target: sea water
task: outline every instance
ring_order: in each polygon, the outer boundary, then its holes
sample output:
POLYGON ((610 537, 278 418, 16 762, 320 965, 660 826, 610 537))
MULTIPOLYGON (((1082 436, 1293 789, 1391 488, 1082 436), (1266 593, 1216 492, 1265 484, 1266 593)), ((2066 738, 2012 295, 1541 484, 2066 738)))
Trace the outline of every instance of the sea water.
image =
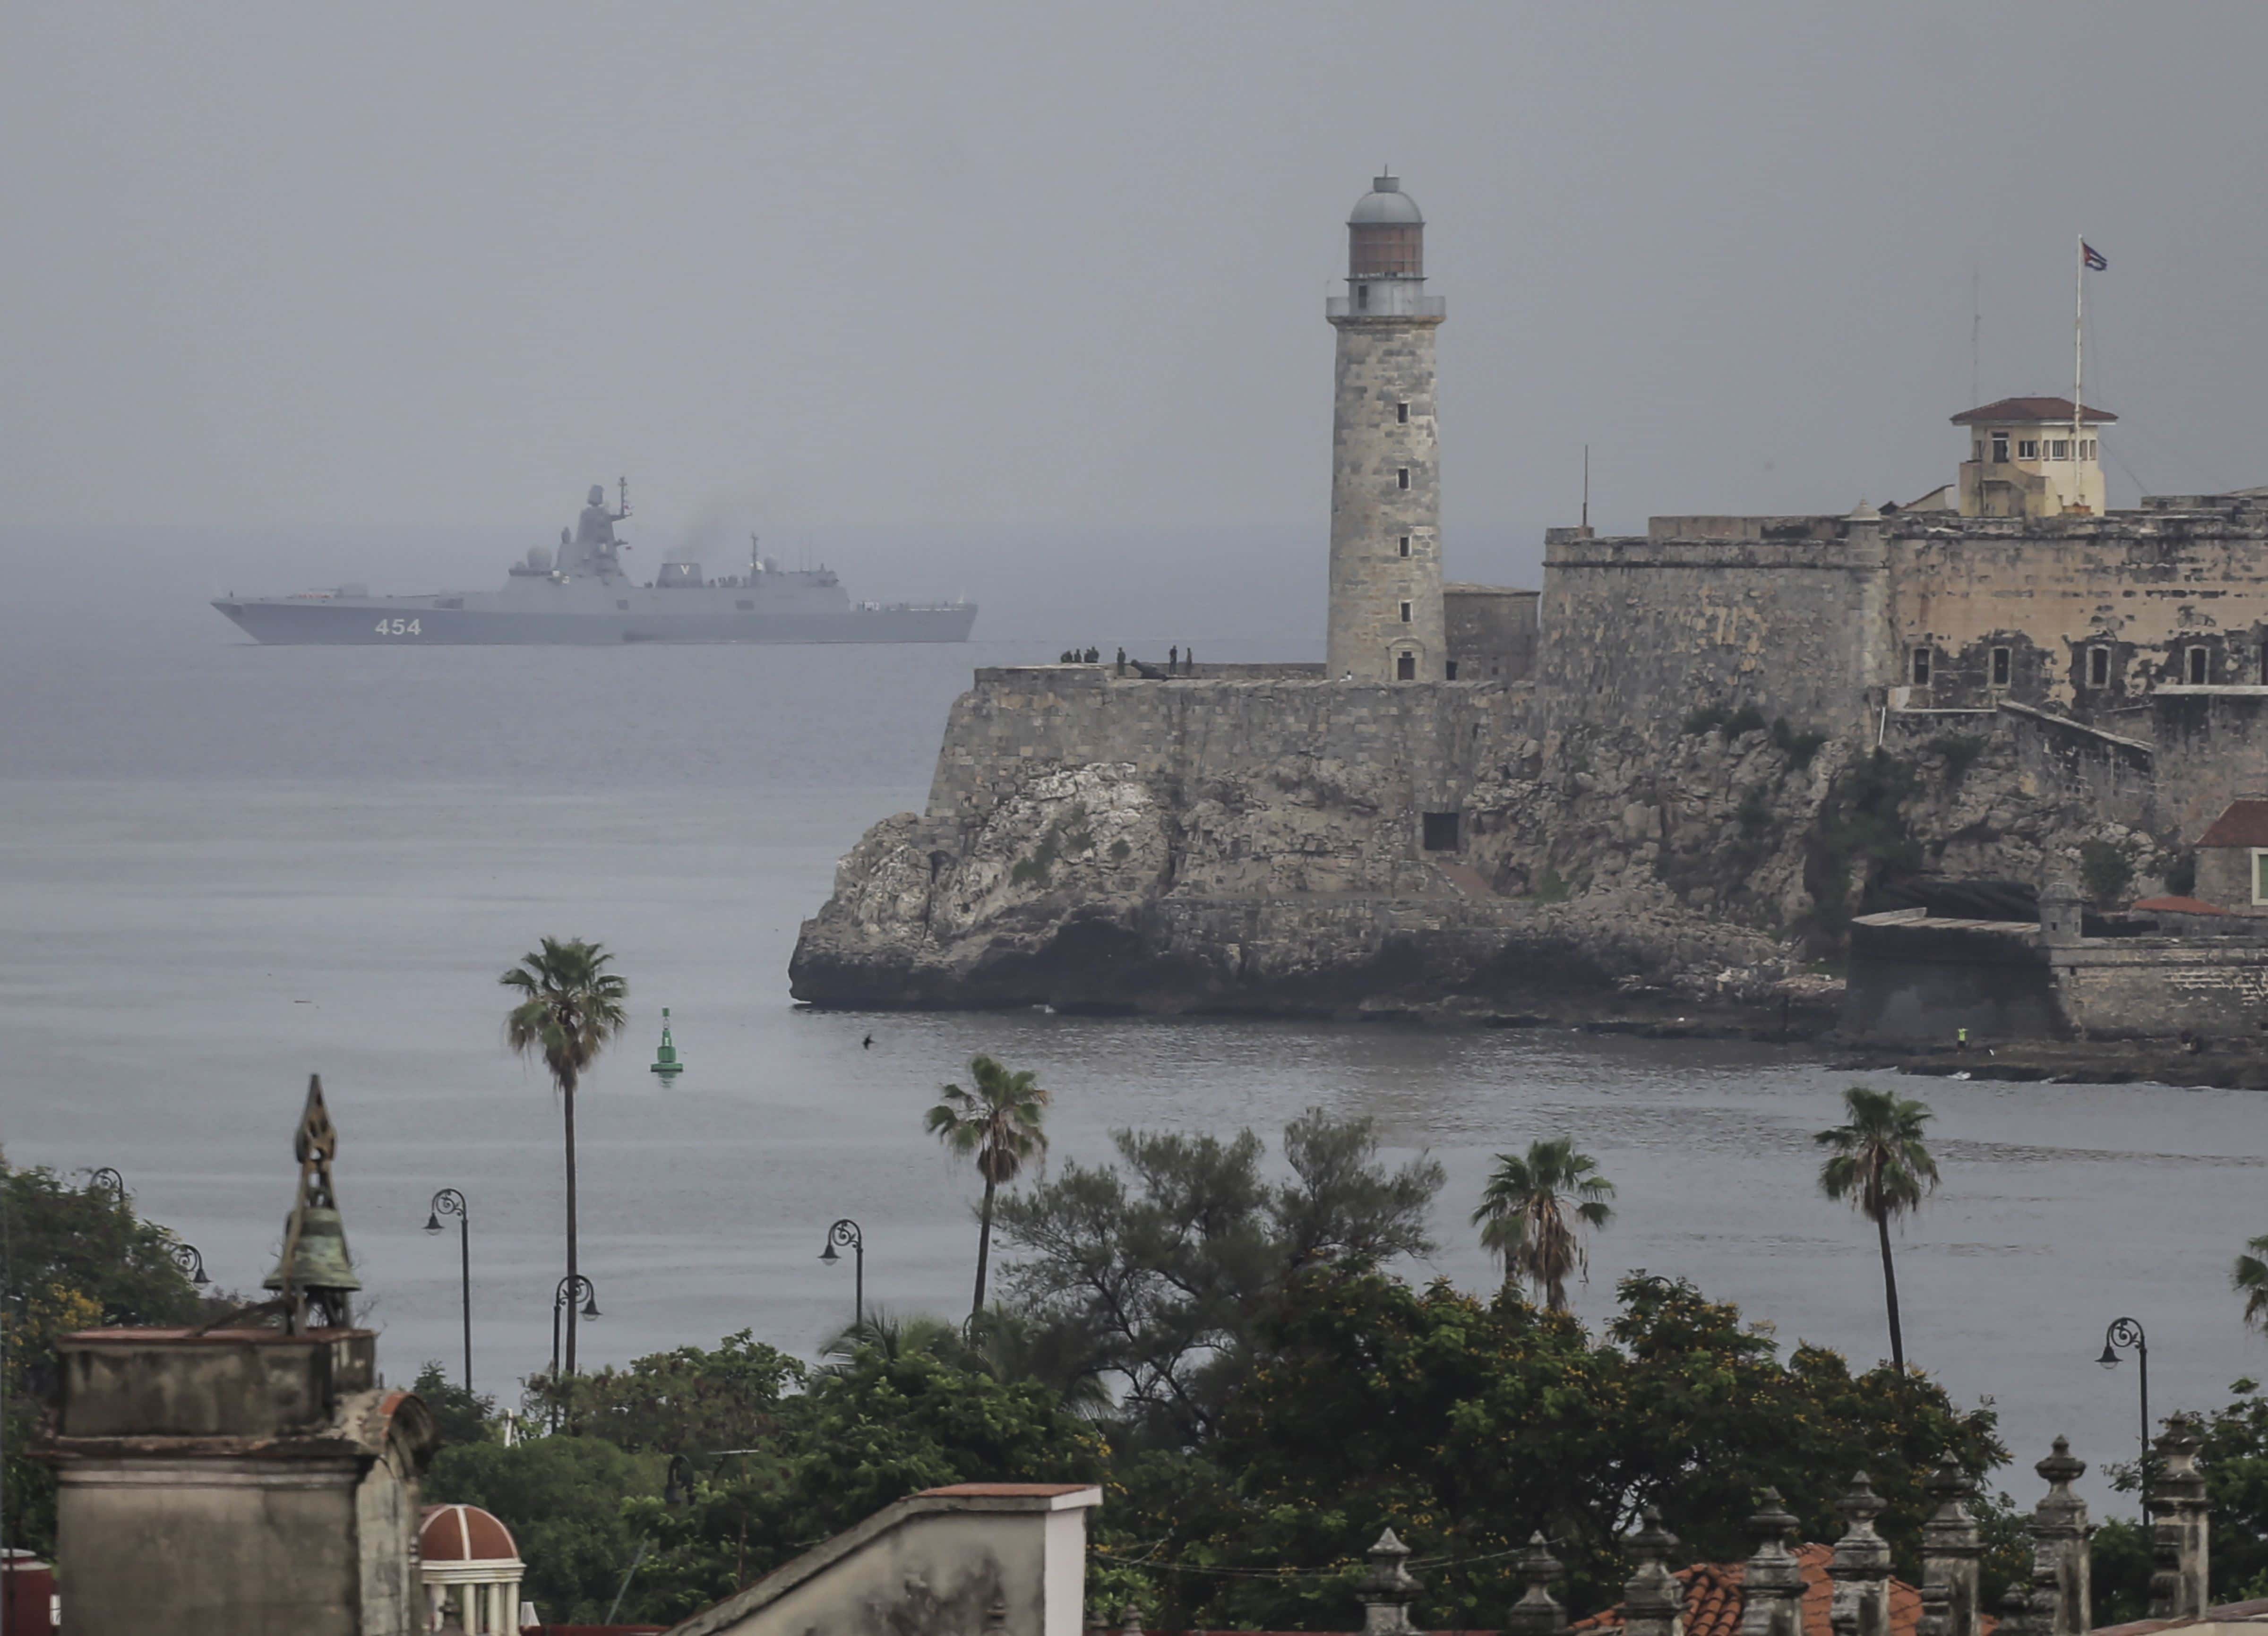
POLYGON ((1873 1228, 1817 1193, 1814 1141, 1854 1079, 1926 1099, 1944 1185, 1896 1238, 1907 1354, 1965 1403, 1990 1396, 2025 1465, 2061 1433, 2099 1468, 2135 1450, 2135 1375, 2095 1367, 2106 1323, 2131 1314, 2150 1334, 2154 1412, 2218 1404, 2228 1382, 2268 1362, 2240 1323, 2227 1270, 2260 1215, 2268 1105, 2242 1092, 1918 1080, 1834 1071, 1814 1050, 1590 1035, 1278 1021, 1103 1020, 1041 1013, 825 1013, 794 1007, 784 978, 799 923, 826 898, 836 860, 875 819, 921 806, 946 710, 974 665, 1047 657, 1083 631, 945 647, 258 648, 196 601, 111 586, 0 615, 0 1138, 12 1163, 120 1170, 142 1212, 197 1246, 218 1286, 252 1293, 274 1264, 294 1181, 291 1142, 308 1073, 320 1072, 342 1142, 336 1183, 387 1378, 403 1382, 429 1358, 462 1371, 457 1227, 423 1232, 435 1190, 454 1186, 470 1201, 475 1385, 507 1399, 550 1359, 563 1234, 560 1102, 544 1073, 505 1050, 499 974, 544 935, 601 940, 630 984, 630 1024, 578 1094, 582 1259, 602 1315, 579 1323, 581 1359, 596 1366, 741 1330, 811 1357, 851 1319, 853 1268, 819 1260, 828 1225, 847 1216, 863 1228, 869 1308, 961 1316, 973 1293, 976 1178, 923 1131, 922 1113, 978 1051, 1035 1072, 1052 1092, 1050 1161, 1107 1161, 1118 1128, 1278 1131, 1305 1108, 1375 1118, 1394 1162, 1429 1153, 1447 1167, 1432 1256, 1403 1271, 1485 1292, 1498 1277, 1466 1221, 1495 1153, 1571 1135, 1618 1189, 1574 1306, 1595 1326, 1630 1269, 1690 1279, 1774 1333, 1871 1362, 1888 1350, 1873 1228), (687 1072, 667 1086, 647 1071, 666 1005, 687 1072))

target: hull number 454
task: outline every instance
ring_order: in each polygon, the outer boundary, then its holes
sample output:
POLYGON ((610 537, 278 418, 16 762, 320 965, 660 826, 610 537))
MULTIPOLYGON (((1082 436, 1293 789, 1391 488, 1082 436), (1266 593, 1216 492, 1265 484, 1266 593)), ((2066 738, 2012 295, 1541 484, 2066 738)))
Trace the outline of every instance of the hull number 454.
POLYGON ((380 636, 418 636, 422 634, 420 621, 416 618, 404 618, 379 619, 375 627, 375 633, 380 636))

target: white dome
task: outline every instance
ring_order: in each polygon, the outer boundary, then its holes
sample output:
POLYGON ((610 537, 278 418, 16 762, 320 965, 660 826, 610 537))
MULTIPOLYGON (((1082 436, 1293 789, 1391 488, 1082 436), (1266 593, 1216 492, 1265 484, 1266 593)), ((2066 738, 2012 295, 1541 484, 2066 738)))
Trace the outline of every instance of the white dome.
POLYGON ((1400 180, 1389 173, 1374 178, 1373 190, 1359 199, 1349 218, 1349 225, 1422 225, 1424 218, 1414 199, 1401 190, 1400 180))

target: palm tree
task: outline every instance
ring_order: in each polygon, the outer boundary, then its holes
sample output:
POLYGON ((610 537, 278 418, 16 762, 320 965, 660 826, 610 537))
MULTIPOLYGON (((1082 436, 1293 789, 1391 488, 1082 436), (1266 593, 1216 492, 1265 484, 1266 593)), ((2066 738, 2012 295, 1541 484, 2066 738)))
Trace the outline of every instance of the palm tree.
POLYGON ((984 1307, 993 1206, 997 1188, 1015 1179, 1027 1161, 1045 1153, 1047 1142, 1042 1125, 1050 1096, 1029 1071, 1012 1072, 994 1059, 980 1054, 968 1065, 974 1090, 950 1084, 942 1088, 940 1102, 927 1111, 925 1126, 955 1153, 972 1156, 984 1183, 972 1317, 984 1307))
POLYGON ((1822 1190, 1829 1198, 1847 1203, 1876 1225, 1882 1265, 1894 1370, 1902 1377, 1904 1372, 1902 1331, 1889 1227, 1893 1219, 1917 1211, 1925 1194, 1935 1190, 1940 1173, 1922 1139, 1922 1128, 1933 1115, 1921 1102, 1855 1085, 1843 1094, 1849 1123, 1815 1134, 1815 1142, 1832 1150, 1818 1176, 1822 1190))
POLYGON ((1612 1220, 1613 1185, 1598 1175, 1595 1159, 1574 1150, 1571 1138, 1533 1142, 1524 1157, 1501 1153, 1470 1221, 1481 1228, 1481 1244, 1502 1259, 1506 1289, 1523 1278, 1544 1295, 1547 1308, 1557 1312, 1567 1308, 1566 1283, 1571 1272, 1587 1278, 1587 1254, 1578 1234, 1578 1225, 1602 1229, 1612 1220))
MULTIPOLYGON (((505 1019, 505 1040, 522 1058, 541 1057, 563 1097, 566 1187, 566 1273, 571 1283, 578 1276, 577 1181, 575 1094, 579 1080, 607 1042, 621 1034, 625 1025, 626 982, 607 969, 613 958, 599 943, 543 938, 540 947, 499 977, 500 984, 526 996, 505 1019)), ((571 1312, 566 1322, 564 1368, 571 1376, 576 1369, 576 1323, 571 1312)))
POLYGON ((2242 1315, 2248 1324, 2268 1330, 2268 1235, 2248 1240, 2245 1253, 2237 1257, 2231 1272, 2232 1289, 2246 1297, 2242 1315))

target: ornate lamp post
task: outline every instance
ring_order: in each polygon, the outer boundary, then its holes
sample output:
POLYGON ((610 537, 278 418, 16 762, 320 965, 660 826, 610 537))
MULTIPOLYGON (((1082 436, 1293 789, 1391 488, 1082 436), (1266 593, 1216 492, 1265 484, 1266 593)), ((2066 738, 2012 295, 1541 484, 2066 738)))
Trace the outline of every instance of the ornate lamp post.
POLYGON ((444 1230, 441 1216, 453 1215, 460 1221, 460 1294, 461 1298, 465 1388, 469 1394, 472 1389, 472 1309, 469 1290, 469 1220, 466 1198, 454 1188, 443 1188, 432 1197, 424 1231, 438 1234, 444 1230))
POLYGON ((2139 1485, 2146 1517, 2149 1489, 2151 1447, 2147 1387, 2147 1348, 2144 1330, 2133 1318, 2121 1315, 2107 1327, 2103 1350, 2096 1361, 2106 1369, 2115 1369, 2120 1361, 2119 1350, 2130 1348, 2136 1352, 2139 1366, 2140 1465, 2139 1485))
POLYGON ((552 1374, 556 1380, 560 1372, 561 1315, 578 1301, 582 1304, 580 1316, 587 1321, 602 1315, 596 1303, 594 1286, 588 1278, 578 1273, 560 1280, 555 1293, 552 1336, 553 1341, 552 1374))
POLYGON ((174 1242, 169 1252, 173 1259, 195 1286, 202 1288, 210 1283, 200 1251, 195 1246, 183 1242, 174 1242))
POLYGON ((847 1217, 837 1220, 829 1227, 820 1260, 831 1265, 839 1262, 838 1247, 850 1248, 854 1253, 854 1330, 863 1329, 863 1234, 858 1223, 847 1217))
POLYGON ((92 1191, 99 1186, 107 1186, 113 1193, 114 1198, 122 1206, 129 1196, 121 1174, 117 1169, 106 1166, 92 1169, 88 1174, 87 1191, 92 1191))

